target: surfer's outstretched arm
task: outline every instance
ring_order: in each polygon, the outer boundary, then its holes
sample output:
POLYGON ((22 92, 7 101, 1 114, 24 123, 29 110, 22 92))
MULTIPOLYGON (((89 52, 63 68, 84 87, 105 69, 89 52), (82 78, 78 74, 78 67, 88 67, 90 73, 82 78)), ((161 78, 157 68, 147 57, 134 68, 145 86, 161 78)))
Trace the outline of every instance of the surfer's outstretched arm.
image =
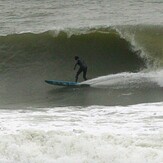
POLYGON ((75 70, 78 63, 76 63, 74 67, 74 71, 75 70))

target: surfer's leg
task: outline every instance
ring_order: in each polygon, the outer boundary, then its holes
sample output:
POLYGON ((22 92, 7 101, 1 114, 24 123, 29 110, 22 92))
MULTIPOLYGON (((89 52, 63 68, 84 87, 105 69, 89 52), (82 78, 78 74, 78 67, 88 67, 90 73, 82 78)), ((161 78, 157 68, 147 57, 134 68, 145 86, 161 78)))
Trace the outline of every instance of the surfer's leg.
POLYGON ((87 69, 86 67, 83 71, 83 76, 84 80, 87 80, 86 73, 87 75, 87 69))
POLYGON ((78 77, 83 70, 80 68, 77 73, 76 76, 76 83, 78 81, 78 77))

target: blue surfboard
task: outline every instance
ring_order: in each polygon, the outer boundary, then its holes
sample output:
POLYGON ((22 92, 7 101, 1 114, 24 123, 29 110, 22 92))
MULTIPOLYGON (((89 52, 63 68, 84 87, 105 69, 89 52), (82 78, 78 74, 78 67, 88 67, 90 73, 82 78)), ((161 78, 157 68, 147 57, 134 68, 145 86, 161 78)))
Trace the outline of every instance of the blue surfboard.
POLYGON ((45 80, 45 82, 52 85, 63 86, 91 86, 88 84, 83 84, 76 82, 65 81, 57 80, 45 80))

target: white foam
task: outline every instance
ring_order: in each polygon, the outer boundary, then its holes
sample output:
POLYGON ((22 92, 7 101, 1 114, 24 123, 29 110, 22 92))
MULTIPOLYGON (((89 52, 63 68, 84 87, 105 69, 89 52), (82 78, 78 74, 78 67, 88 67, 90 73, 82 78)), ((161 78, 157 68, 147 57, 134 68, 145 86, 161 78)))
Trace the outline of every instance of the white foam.
POLYGON ((154 81, 161 87, 163 87, 163 70, 161 69, 162 70, 158 70, 154 72, 153 71, 151 76, 153 80, 154 81))
POLYGON ((57 131, 76 131, 79 133, 89 133, 100 134, 104 132, 110 132, 115 134, 119 134, 132 132, 135 134, 144 134, 146 133, 157 134, 159 130, 155 130, 154 125, 158 129, 162 129, 162 123, 160 119, 163 115, 162 109, 163 107, 163 103, 152 103, 154 104, 148 103, 150 104, 143 104, 127 106, 101 106, 79 107, 62 107, 48 108, 44 108, 37 110, 35 107, 35 111, 31 110, 0 110, 0 119, 1 129, 0 127, 1 134, 10 134, 16 133, 23 130, 30 129, 48 131, 54 130, 57 131), (122 128, 121 123, 124 123, 122 128), (152 122, 150 121, 152 117, 152 122))
POLYGON ((89 80, 81 83, 85 84, 89 84, 93 87, 105 87, 116 86, 116 88, 123 87, 142 87, 146 85, 150 86, 155 84, 161 87, 163 87, 163 70, 156 70, 158 71, 144 72, 133 73, 125 72, 116 74, 112 74, 104 76, 103 76, 89 80))
POLYGON ((7 163, 28 163, 26 162, 35 163, 61 163, 65 162, 69 163, 73 162, 80 163, 99 163, 103 162, 105 163, 109 162, 120 163, 124 162, 127 163, 135 163, 139 162, 144 163, 163 163, 163 157, 162 153, 163 147, 161 143, 162 139, 163 139, 162 135, 141 137, 127 136, 120 136, 108 133, 104 134, 100 136, 96 136, 89 134, 76 134, 72 132, 60 132, 50 131, 52 132, 34 131, 35 130, 30 131, 26 130, 25 132, 20 133, 16 135, 8 135, 4 137, 0 136, 0 162, 7 163))
POLYGON ((162 141, 163 139, 163 102, 158 103, 149 103, 127 106, 100 106, 78 107, 66 107, 44 108, 35 109, 35 111, 31 110, 0 110, 0 163, 45 163, 43 162, 50 163, 74 162, 81 163, 100 163, 102 162, 107 163, 108 161, 116 163, 135 163, 139 162, 144 163, 163 163, 163 157, 162 153, 163 149, 162 141))

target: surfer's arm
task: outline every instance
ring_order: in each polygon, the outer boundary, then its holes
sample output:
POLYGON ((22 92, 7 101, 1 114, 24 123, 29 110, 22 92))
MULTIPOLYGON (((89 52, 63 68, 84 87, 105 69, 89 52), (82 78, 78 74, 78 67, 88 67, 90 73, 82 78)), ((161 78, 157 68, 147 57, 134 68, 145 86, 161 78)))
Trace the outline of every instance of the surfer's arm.
POLYGON ((78 63, 76 63, 74 67, 74 71, 75 70, 78 63))

